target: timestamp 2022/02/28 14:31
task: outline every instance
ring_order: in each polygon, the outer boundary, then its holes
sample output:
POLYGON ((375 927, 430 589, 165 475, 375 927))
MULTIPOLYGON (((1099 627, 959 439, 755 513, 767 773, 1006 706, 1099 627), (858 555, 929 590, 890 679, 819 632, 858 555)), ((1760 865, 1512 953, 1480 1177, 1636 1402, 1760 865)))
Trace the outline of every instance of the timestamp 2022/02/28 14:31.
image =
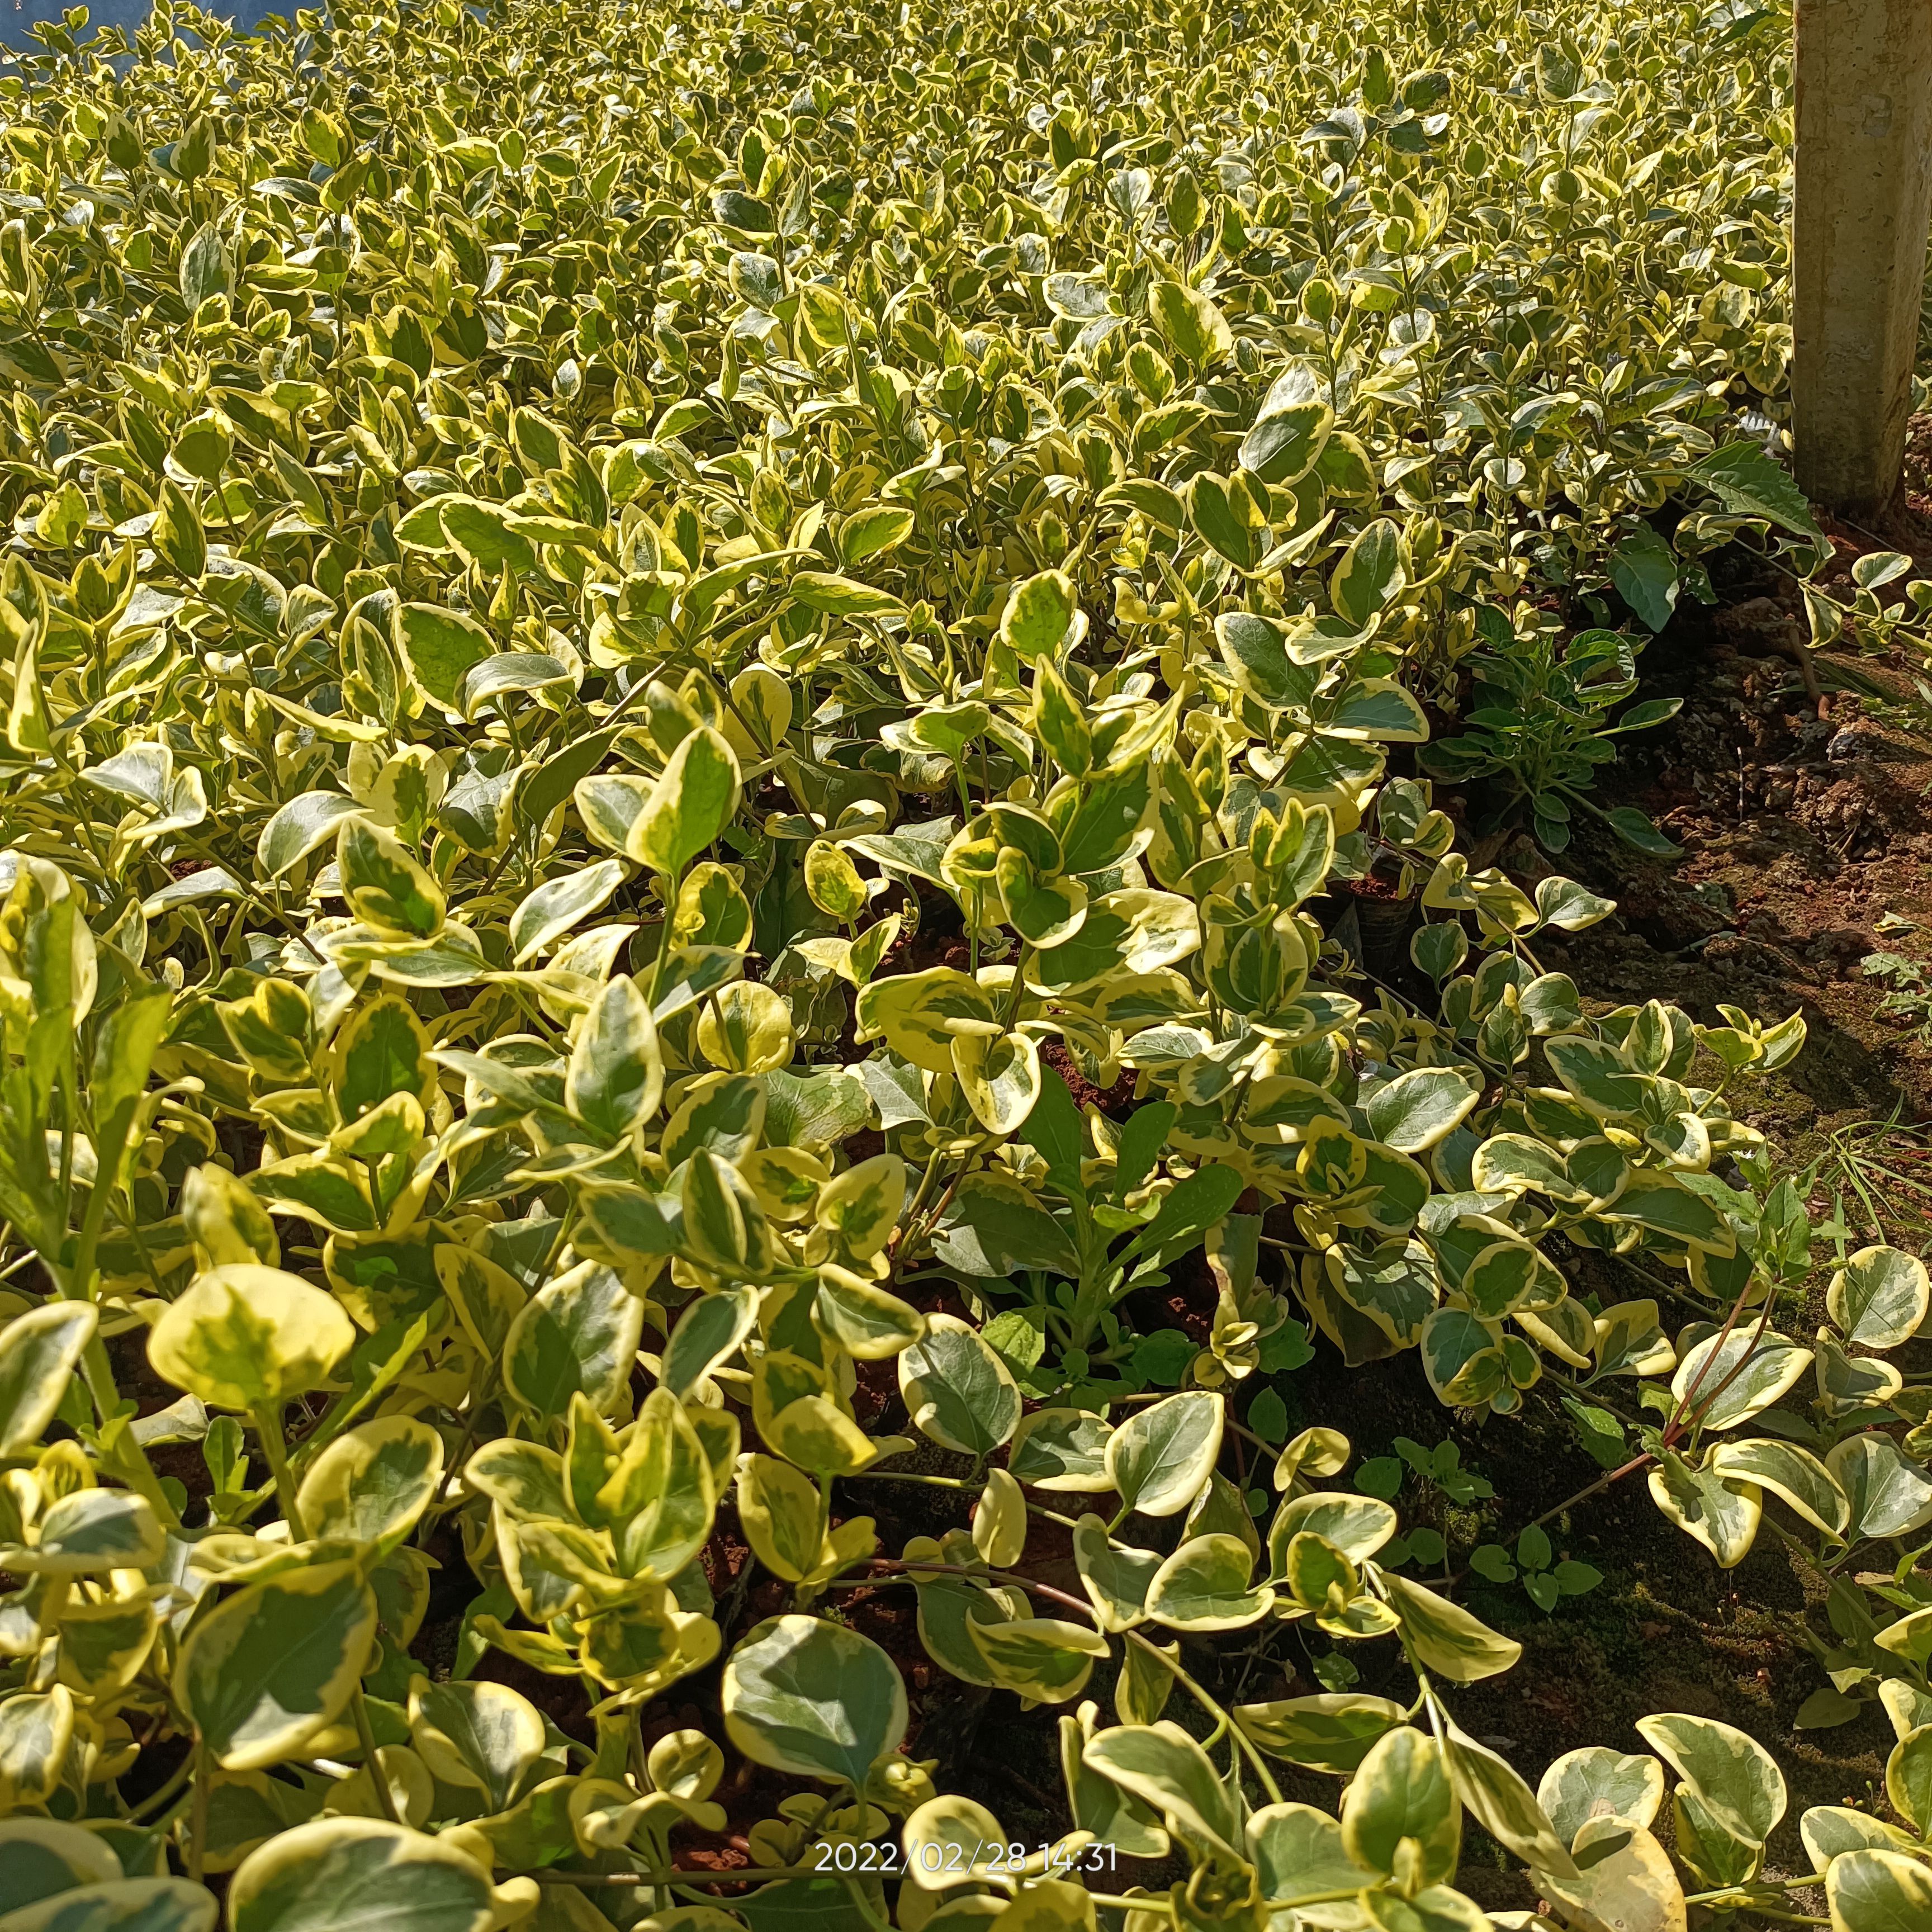
POLYGON ((1037 1876, 1042 1866, 1050 1875, 1117 1870, 1118 1849, 1109 1842, 1028 1846, 1021 1843, 970 1844, 927 1840, 909 1848, 890 1840, 864 1844, 848 1841, 820 1843, 814 1851, 818 1869, 822 1872, 914 1876, 928 1880, 1006 1875, 1013 1877, 1037 1876))

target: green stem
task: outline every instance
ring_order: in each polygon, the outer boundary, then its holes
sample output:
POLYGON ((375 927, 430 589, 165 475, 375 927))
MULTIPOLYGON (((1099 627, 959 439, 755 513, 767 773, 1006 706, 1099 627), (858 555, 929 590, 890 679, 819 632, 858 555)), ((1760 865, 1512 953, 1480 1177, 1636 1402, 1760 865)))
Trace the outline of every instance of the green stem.
POLYGON ((211 1782, 208 1772, 205 1743, 197 1735, 192 1760, 194 1784, 188 1875, 191 1881, 199 1885, 204 1874, 211 1782))
POLYGON ((880 1917, 873 1908, 855 1876, 847 1876, 842 1879, 844 1888, 862 1918, 872 1932, 893 1932, 890 1922, 880 1917))
POLYGON ((275 1491, 292 1540, 299 1544, 308 1540, 299 1508, 297 1489, 286 1460, 279 1404, 272 1406, 256 1406, 250 1413, 273 1478, 275 1491))
POLYGON ((677 882, 667 878, 663 882, 664 917, 657 953, 652 967, 650 992, 650 1002, 654 1007, 659 992, 662 978, 671 948, 677 897, 677 882))
POLYGON ((388 1822, 400 1825, 404 1822, 398 1812, 380 1759, 362 1684, 358 1679, 351 1694, 350 1708, 363 1755, 364 1768, 374 1787, 379 1805, 388 1822))
MULTIPOLYGON (((879 1480, 907 1482, 959 1491, 978 1490, 982 1484, 965 1479, 912 1472, 868 1470, 844 1479, 847 1483, 879 1480)), ((1028 1501, 1025 1504, 1029 1514, 1070 1529, 1076 1526, 1076 1520, 1028 1501)))
MULTIPOLYGON (((1078 1612, 1098 1626, 1098 1618, 1090 1602, 1016 1572, 976 1567, 874 1558, 866 1566, 874 1575, 899 1576, 915 1582, 918 1576, 945 1574, 1017 1586, 1078 1612)), ((1214 1720, 1227 1728, 1274 1803, 1283 1802, 1280 1789, 1259 1752, 1224 1708, 1185 1669, 1137 1630, 1120 1634, 1158 1661, 1214 1720)), ((858 1587, 869 1580, 864 1577, 835 1579, 826 1587, 858 1587)))
POLYGON ((425 1542, 451 1485, 465 1463, 484 1409, 494 1396, 498 1377, 497 1366, 494 1362, 484 1382, 472 1396, 470 1413, 455 1454, 448 1461, 433 1498, 425 1510, 417 1540, 419 1546, 425 1542))
POLYGON ((164 1809, 194 1774, 196 1759, 192 1750, 169 1780, 157 1791, 130 1811, 128 1822, 139 1823, 143 1818, 164 1809))

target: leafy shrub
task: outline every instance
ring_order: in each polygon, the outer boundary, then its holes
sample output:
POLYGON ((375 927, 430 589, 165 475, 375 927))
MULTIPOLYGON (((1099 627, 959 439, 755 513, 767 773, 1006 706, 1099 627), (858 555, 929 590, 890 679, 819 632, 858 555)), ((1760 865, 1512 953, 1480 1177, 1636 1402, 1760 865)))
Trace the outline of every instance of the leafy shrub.
MULTIPOLYGON (((158 11, 128 50, 76 16, 1 77, 8 112, 1 360, 6 717, 0 802, 0 1919, 235 1929, 1049 1926, 1478 1928, 1492 1922, 1454 1889, 1466 1810, 1570 1925, 1785 1896, 1763 1847, 1785 1806, 1780 1774, 1741 1734, 1660 1716, 1652 1757, 1577 1753, 1528 1786, 1456 1724, 1448 1689, 1506 1670, 1512 1642, 1398 1564, 1447 1559, 1372 1488, 1323 1488, 1352 1456, 1252 1390, 1309 1358, 1311 1329, 1356 1365, 1416 1348, 1446 1405, 1508 1416, 1548 1376, 1590 1436, 1719 1561, 1742 1558, 1767 1496, 1835 1564, 1932 1520, 1920 1392, 1884 1353, 1923 1324, 1924 1268, 1889 1248, 1845 1257, 1815 1349, 1771 1326, 1810 1269, 1810 1229, 1728 1094, 1798 1052, 1803 1023, 1655 1002, 1588 1015, 1538 936, 1589 928, 1610 904, 1561 877, 1532 894, 1455 850, 1455 826, 1400 763, 1481 640, 1538 634, 1526 608, 1554 585, 1622 593, 1641 618, 1668 600, 1642 516, 1676 489, 1679 560, 1744 529, 1803 536, 1782 473, 1748 440, 1720 445, 1728 384, 1775 406, 1784 340, 1770 38, 1732 20, 1736 74, 1679 17, 1152 21, 1098 5, 1016 24, 978 8, 889 30, 704 6, 303 14, 292 31, 238 40, 200 15, 158 11), (1059 1718, 1071 1835, 1012 1852, 1003 1823, 904 1750, 913 1713, 898 1660, 841 1614, 855 1583, 916 1593, 920 1643, 939 1669, 1059 1718), (1322 1695, 1226 1710, 1181 1661, 1180 1640, 1285 1623, 1320 1632, 1322 1695), (1380 869, 1426 917, 1412 962, 1435 1011, 1374 988, 1330 926, 1337 898, 1380 869), (1669 1270, 1707 1311, 1672 1342, 1652 1300, 1587 1306, 1564 1275, 1572 1247, 1669 1270), (782 1796, 742 1834, 762 1889, 680 1865, 754 1770, 782 1796), (892 1480, 953 1492, 956 1526, 884 1554, 855 1506, 892 1480), (747 1626, 706 1558, 726 1508, 785 1608, 747 1626), (1144 1311, 1201 1249, 1216 1307, 1202 1342, 1144 1311), (718 1719, 645 1744, 640 1714, 715 1668, 718 1719), (1350 1691, 1357 1642, 1395 1642, 1412 1702, 1350 1691), (1081 1595, 1029 1574, 1037 1521, 1070 1535, 1081 1595), (427 1654, 443 1551, 465 1607, 453 1658, 427 1654), (1283 1800, 1274 1764, 1343 1780, 1339 1815, 1283 1800), (870 1432, 892 1378, 912 1436, 870 1432), (1814 1368, 1811 1422, 1772 1406, 1814 1368)), ((1883 1588, 1848 1586, 1832 1694, 1898 1728, 1890 1789, 1901 1824, 1814 1810, 1802 1822, 1836 1922, 1901 1925, 1924 1904, 1932 1693, 1909 1558, 1883 1588)), ((1516 1540, 1535 1600, 1583 1580, 1516 1540)))

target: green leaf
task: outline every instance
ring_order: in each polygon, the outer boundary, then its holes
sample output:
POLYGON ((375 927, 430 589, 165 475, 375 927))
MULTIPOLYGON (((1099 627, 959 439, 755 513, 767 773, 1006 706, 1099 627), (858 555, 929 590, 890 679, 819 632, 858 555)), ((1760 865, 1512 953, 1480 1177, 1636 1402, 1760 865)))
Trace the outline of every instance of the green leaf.
POLYGON ((1204 1485, 1218 1459, 1224 1423, 1224 1406, 1219 1394, 1194 1390, 1171 1396, 1138 1409, 1114 1432, 1107 1445, 1106 1467, 1125 1509, 1150 1516, 1172 1516, 1186 1508, 1204 1485))
POLYGON ((1668 542, 1647 525, 1641 525, 1619 542, 1610 553, 1608 568, 1612 584, 1637 617, 1654 632, 1662 631, 1674 613, 1679 586, 1676 555, 1668 542))
POLYGON ((1261 559, 1268 535, 1265 527, 1257 529, 1246 514, 1251 499, 1246 492, 1233 490, 1226 479, 1209 470, 1196 474, 1186 485, 1185 497, 1190 518, 1196 532, 1219 554, 1244 572, 1254 568, 1261 559))
POLYGON ((0 1331, 0 1456, 17 1457, 30 1454, 58 1411, 83 1352, 96 1334, 98 1312, 92 1304, 52 1299, 16 1317, 0 1331))
POLYGON ((934 1236, 933 1252, 943 1264, 969 1278, 997 1280, 1031 1268, 1072 1278, 1078 1276, 1078 1253, 1067 1229, 1017 1184, 990 1172, 968 1177, 958 1189, 934 1236))
POLYGON ((1094 763, 1092 738, 1084 710, 1049 660, 1042 658, 1036 673, 1034 729, 1042 743, 1064 771, 1078 777, 1090 771, 1094 763))
POLYGON ((450 712, 457 710, 457 694, 464 676, 474 666, 494 654, 496 647, 489 633, 473 620, 442 606, 406 604, 398 607, 394 620, 396 647, 410 676, 424 694, 450 712))
POLYGON ((314 1564, 245 1587, 196 1622, 183 1645, 175 1679, 176 1695, 217 1762, 231 1771, 265 1768, 298 1755, 308 1741, 341 1717, 374 1645, 377 1615, 376 1600, 356 1562, 314 1564))
POLYGON ((1511 1669, 1521 1655, 1521 1646, 1489 1628, 1462 1607, 1396 1574, 1384 1572, 1382 1580, 1390 1605, 1401 1619, 1404 1640, 1424 1666, 1456 1684, 1472 1683, 1511 1669))
POLYGON ((1038 1702, 1058 1703, 1071 1700, 1085 1688, 1096 1660, 1110 1654, 1107 1637, 1084 1626, 1055 1618, 1018 1618, 1002 1622, 968 1620, 966 1633, 995 1685, 1038 1702))
POLYGON ((1670 859, 1682 856, 1683 849, 1660 832, 1646 814, 1634 806, 1618 806, 1604 812, 1604 818, 1622 842, 1647 857, 1670 859))
POLYGON ((447 1840, 373 1818, 344 1817, 316 1820, 286 1832, 248 1855, 230 1882, 228 1906, 232 1932, 420 1932, 433 1924, 438 1932, 488 1932, 495 1917, 493 1888, 482 1867, 447 1840))
POLYGON ((626 854, 670 879, 680 877, 690 861, 719 836, 736 811, 740 795, 740 775, 736 757, 722 734, 702 727, 686 736, 674 752, 626 838, 626 854))
POLYGON ((1358 1564, 1374 1556, 1396 1534, 1398 1518, 1388 1502, 1371 1496, 1337 1491, 1316 1490, 1285 1498, 1270 1527, 1268 1544, 1276 1574, 1280 1574, 1287 1545, 1295 1536, 1306 1532, 1318 1535, 1358 1564))
POLYGON ((436 523, 446 541, 466 561, 493 578, 506 568, 529 574, 538 569, 536 551, 528 538, 512 526, 508 514, 500 506, 456 496, 442 500, 436 523))
POLYGON ((928 1317, 926 1334, 896 1357, 899 1390, 915 1426, 943 1447, 978 1457, 988 1454, 1011 1437, 1021 1418, 1021 1396, 1009 1369, 976 1331, 956 1317, 943 1314, 928 1317))
POLYGON ((1237 1169, 1220 1166, 1202 1166, 1185 1177, 1162 1197, 1154 1217, 1142 1228, 1129 1245, 1127 1252, 1146 1252, 1172 1257, 1181 1252, 1232 1210, 1242 1190, 1242 1179, 1237 1169))
POLYGON ((1344 688, 1320 727, 1323 740, 1348 742, 1422 744, 1430 736, 1427 718, 1419 702, 1396 680, 1387 677, 1355 680, 1344 688))
POLYGON ((1730 443, 1703 458, 1691 468, 1690 474, 1710 489, 1734 515, 1762 518, 1799 536, 1817 538, 1820 534, 1805 497, 1786 472, 1755 441, 1744 440, 1730 443))
POLYGON ((786 1614, 758 1624, 734 1650, 724 1666, 722 1693, 724 1724, 733 1743, 754 1762, 796 1775, 863 1786, 872 1764, 898 1748, 909 1720, 904 1686, 896 1667, 880 1646, 856 1631, 812 1617, 786 1614))

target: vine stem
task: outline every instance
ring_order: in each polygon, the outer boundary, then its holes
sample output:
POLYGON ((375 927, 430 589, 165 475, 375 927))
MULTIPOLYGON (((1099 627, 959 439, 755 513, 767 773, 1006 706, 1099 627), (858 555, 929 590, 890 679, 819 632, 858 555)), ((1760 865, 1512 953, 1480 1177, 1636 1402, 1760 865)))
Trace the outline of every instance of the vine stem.
MULTIPOLYGON (((982 1485, 965 1478, 939 1476, 917 1472, 867 1470, 842 1479, 848 1483, 869 1480, 902 1481, 958 1491, 976 1491, 982 1485)), ((1076 1520, 1028 1501, 1024 1504, 1029 1513, 1070 1529, 1077 1527, 1076 1520)))
POLYGON ((195 1774, 196 1760, 192 1750, 168 1780, 147 1799, 135 1807, 129 1814, 129 1822, 139 1825, 145 1816, 151 1816, 163 1810, 195 1774))
MULTIPOLYGON (((1701 1385, 1744 1310, 1751 1283, 1748 1277, 1738 1294, 1706 1359, 1665 1422, 1660 1448, 1668 1450, 1689 1430, 1694 1430, 1718 1399, 1748 1364, 1768 1322, 1774 1299, 1768 1283, 1755 1334, 1738 1361, 1700 1401, 1697 1398, 1701 1385)), ((1541 1527, 1628 1476, 1659 1460, 1657 1453, 1646 1451, 1596 1480, 1536 1517, 1526 1527, 1541 1527)), ((1466 1568, 1447 1580, 1452 1587, 1470 1574, 1466 1568)))
POLYGON ((300 1510, 298 1490, 286 1459, 279 1404, 257 1406, 250 1413, 273 1480, 273 1486, 292 1540, 298 1543, 308 1540, 300 1510))
MULTIPOLYGON (((1078 1612, 1099 1628, 1099 1618, 1091 1604, 1054 1587, 1010 1570, 874 1558, 866 1564, 869 1574, 916 1581, 920 1576, 947 1575, 1015 1586, 1078 1612)), ((1136 1630, 1117 1633, 1156 1660, 1211 1718, 1228 1730, 1274 1803, 1283 1802, 1280 1788, 1260 1753, 1226 1710, 1181 1665, 1136 1630)), ((862 1587, 868 1576, 832 1579, 826 1588, 862 1587)))
POLYGON ((352 1690, 350 1700, 352 1718, 363 1754, 364 1766, 380 1808, 388 1822, 400 1826, 405 1822, 398 1810, 380 1759, 363 1685, 358 1678, 352 1690))
POLYGON ((203 1878, 211 1790, 205 1743, 197 1732, 192 1759, 193 1793, 188 1876, 198 1885, 203 1878))

